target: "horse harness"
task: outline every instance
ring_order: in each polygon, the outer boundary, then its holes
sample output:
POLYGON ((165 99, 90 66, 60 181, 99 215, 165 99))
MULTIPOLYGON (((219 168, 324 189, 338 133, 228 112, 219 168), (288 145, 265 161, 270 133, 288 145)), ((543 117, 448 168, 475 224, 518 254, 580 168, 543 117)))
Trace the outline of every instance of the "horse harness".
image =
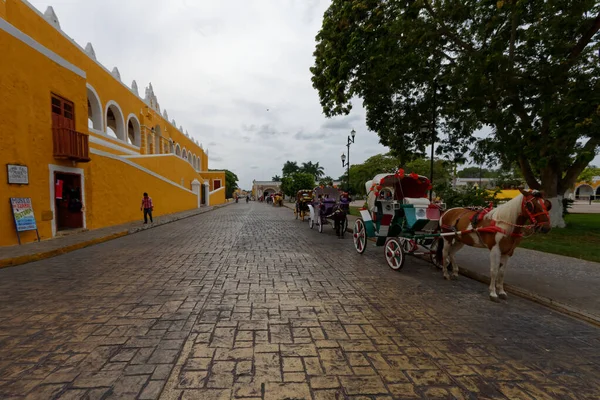
MULTIPOLYGON (((501 233, 507 235, 506 230, 497 225, 496 224, 496 220, 492 219, 489 226, 477 228, 477 226, 489 212, 493 210, 493 204, 490 202, 487 208, 467 209, 457 217, 454 225, 442 225, 442 229, 448 229, 455 232, 460 235, 475 232, 478 236, 480 241, 483 242, 480 233, 501 233), (471 225, 474 228, 461 231, 457 231, 456 227, 462 217, 472 211, 476 211, 476 213, 470 217, 471 225)), ((534 214, 528 207, 528 203, 532 205, 532 210, 536 210, 533 204, 535 198, 542 198, 534 192, 534 194, 524 195, 521 206, 522 210, 526 213, 528 218, 533 222, 533 225, 518 225, 503 221, 498 221, 518 228, 523 228, 534 227, 538 225, 537 217, 541 215, 548 215, 548 210, 543 200, 537 203, 542 206, 542 211, 534 214)), ((513 237, 524 237, 523 233, 519 232, 519 233, 512 232, 510 236, 513 237)))

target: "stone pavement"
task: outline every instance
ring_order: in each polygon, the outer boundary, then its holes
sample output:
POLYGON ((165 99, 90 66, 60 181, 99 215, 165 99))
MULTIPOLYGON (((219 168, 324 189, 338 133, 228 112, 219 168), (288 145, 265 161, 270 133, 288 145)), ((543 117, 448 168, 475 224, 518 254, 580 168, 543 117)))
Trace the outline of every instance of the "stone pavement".
MULTIPOLYGON (((517 248, 509 263, 505 278, 505 286, 512 292, 600 325, 600 299, 598 295, 600 284, 600 263, 594 262, 521 248, 517 248)), ((489 283, 489 250, 474 248, 464 246, 456 255, 462 274, 489 283)), ((357 217, 348 215, 350 232, 357 217)), ((378 248, 383 263, 385 264, 382 247, 378 248)), ((376 247, 370 241, 367 247, 376 247)), ((412 257, 406 261, 407 265, 412 257)))
POLYGON ((363 256, 355 253, 350 237, 338 241, 330 227, 321 234, 294 218, 290 210, 253 202, 241 203, 49 259, 0 270, 0 398, 61 399, 158 399, 395 399, 414 398, 517 399, 600 399, 600 329, 514 296, 501 305, 488 301, 486 286, 468 279, 446 282, 431 264, 411 258, 400 274, 387 268, 380 248, 370 247, 363 256))
POLYGON ((175 221, 207 212, 227 205, 232 203, 226 203, 222 205, 205 207, 177 213, 155 216, 152 224, 143 224, 143 217, 138 221, 125 224, 61 236, 47 240, 6 247, 0 247, 0 268, 8 266, 12 266, 51 257, 110 240, 175 221))

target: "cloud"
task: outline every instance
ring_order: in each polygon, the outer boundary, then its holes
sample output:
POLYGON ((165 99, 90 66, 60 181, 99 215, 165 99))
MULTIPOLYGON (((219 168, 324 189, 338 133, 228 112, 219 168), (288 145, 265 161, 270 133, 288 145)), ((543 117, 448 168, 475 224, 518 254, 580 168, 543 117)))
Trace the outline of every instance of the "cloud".
MULTIPOLYGON (((346 151, 346 136, 352 128, 357 130, 356 142, 350 149, 352 162, 361 162, 376 153, 386 151, 375 134, 366 130, 364 109, 355 100, 352 115, 328 119, 323 116, 317 92, 312 86, 310 68, 314 63, 315 38, 330 0, 257 0, 237 1, 232 9, 230 2, 186 0, 172 0, 167 8, 160 0, 145 0, 143 8, 138 1, 121 1, 118 14, 102 0, 55 2, 54 9, 66 34, 83 46, 90 41, 93 45, 99 62, 110 70, 117 65, 124 83, 129 85, 134 78, 142 92, 151 81, 161 107, 209 151, 209 169, 230 169, 238 175, 241 187, 250 188, 253 180, 269 180, 273 175, 280 174, 285 160, 320 162, 328 176, 338 177, 344 173, 338 155, 346 151)), ((43 12, 47 6, 47 0, 29 0, 32 4, 43 12)))
POLYGON ((356 115, 351 115, 336 119, 329 119, 320 126, 324 129, 343 130, 341 129, 349 130, 353 129, 360 119, 360 116, 356 115))

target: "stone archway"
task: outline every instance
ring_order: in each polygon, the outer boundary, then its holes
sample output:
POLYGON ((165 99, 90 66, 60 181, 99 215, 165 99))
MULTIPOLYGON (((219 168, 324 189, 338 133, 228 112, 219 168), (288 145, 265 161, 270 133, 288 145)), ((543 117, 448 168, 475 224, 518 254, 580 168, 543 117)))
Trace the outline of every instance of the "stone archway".
POLYGON ((586 200, 590 198, 592 196, 594 196, 594 189, 588 184, 583 184, 579 186, 578 186, 575 191, 575 199, 580 200, 578 199, 586 200))

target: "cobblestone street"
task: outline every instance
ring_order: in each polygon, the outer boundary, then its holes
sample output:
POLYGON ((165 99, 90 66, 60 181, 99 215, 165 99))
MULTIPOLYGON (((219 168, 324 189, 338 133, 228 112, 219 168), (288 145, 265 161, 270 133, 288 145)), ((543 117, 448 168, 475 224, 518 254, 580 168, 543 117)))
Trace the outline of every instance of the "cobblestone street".
POLYGON ((458 281, 444 282, 441 272, 422 260, 409 257, 401 273, 387 268, 382 248, 370 243, 365 255, 355 253, 350 234, 338 241, 330 225, 321 234, 295 218, 291 210, 253 202, 233 205, 43 261, 0 270, 0 398, 65 399, 137 398, 142 399, 214 399, 244 398, 269 399, 424 398, 489 399, 600 399, 600 329, 513 296, 503 304, 489 302, 486 285, 460 277, 458 281))

